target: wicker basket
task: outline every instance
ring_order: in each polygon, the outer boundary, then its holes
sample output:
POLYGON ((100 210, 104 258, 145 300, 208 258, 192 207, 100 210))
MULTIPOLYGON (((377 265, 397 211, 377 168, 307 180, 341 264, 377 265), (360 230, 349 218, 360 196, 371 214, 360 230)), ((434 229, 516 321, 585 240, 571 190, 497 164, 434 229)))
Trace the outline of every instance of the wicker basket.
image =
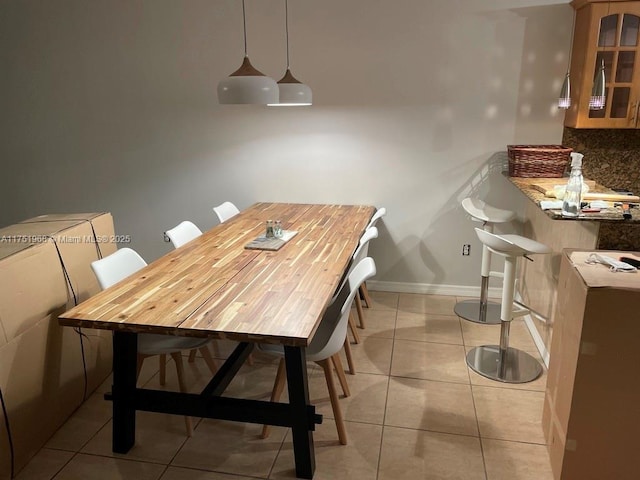
POLYGON ((542 177, 551 178, 562 177, 569 162, 570 156, 572 149, 559 145, 508 145, 509 169, 509 176, 514 177, 542 177))

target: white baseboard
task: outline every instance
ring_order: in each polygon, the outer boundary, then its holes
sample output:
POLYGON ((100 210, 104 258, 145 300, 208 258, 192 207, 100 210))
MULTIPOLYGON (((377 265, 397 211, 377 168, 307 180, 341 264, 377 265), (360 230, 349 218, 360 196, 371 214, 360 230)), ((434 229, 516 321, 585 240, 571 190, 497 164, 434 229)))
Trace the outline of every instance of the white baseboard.
MULTIPOLYGON (((401 293, 426 294, 455 296, 466 297, 479 297, 480 293, 480 288, 467 286, 417 283, 401 282, 389 282, 371 280, 367 282, 368 288, 372 290, 401 293)), ((536 328, 531 315, 527 315, 523 317, 528 329, 546 367, 548 368, 549 364, 549 352, 545 346, 542 338, 536 328)), ((502 293, 502 288, 490 287, 488 293, 490 298, 500 298, 502 293)))
POLYGON ((530 314, 523 317, 526 325, 529 331, 545 365, 548 370, 549 364, 549 359, 550 357, 549 352, 546 347, 543 340, 535 326, 532 316, 530 314))
MULTIPOLYGON (((367 285, 372 290, 402 293, 427 294, 456 296, 465 297, 479 297, 480 293, 480 287, 476 287, 455 285, 430 284, 402 282, 386 282, 382 281, 368 280, 367 285)), ((497 287, 490 287, 488 292, 489 298, 500 298, 502 289, 497 287)))

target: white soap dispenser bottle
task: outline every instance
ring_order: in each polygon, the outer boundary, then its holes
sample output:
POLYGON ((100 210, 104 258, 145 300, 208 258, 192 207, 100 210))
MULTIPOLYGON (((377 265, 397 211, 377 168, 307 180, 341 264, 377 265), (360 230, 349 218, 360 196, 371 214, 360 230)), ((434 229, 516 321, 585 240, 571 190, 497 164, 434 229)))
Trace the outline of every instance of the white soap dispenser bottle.
POLYGON ((571 154, 571 172, 569 180, 567 184, 563 201, 562 214, 565 217, 576 217, 579 215, 581 208, 581 201, 583 181, 582 170, 582 164, 583 154, 572 152, 571 154))

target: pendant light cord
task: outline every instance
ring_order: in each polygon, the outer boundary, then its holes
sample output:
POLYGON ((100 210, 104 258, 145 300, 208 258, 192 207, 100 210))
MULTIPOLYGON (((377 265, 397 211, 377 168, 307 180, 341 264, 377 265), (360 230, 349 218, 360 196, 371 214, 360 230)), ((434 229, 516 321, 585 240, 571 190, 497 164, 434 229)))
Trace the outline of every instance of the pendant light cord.
POLYGON ((287 64, 286 63, 287 71, 290 67, 289 50, 289 41, 288 20, 288 0, 285 0, 285 20, 286 42, 287 64))
POLYGON ((568 61, 568 65, 567 72, 571 71, 570 70, 572 55, 573 39, 575 31, 575 24, 577 12, 574 11, 573 19, 572 24, 572 28, 570 40, 570 47, 568 61))
MULTIPOLYGON (((602 52, 603 52, 602 63, 604 69, 605 55, 606 50, 607 46, 607 42, 606 39, 605 39, 602 52)), ((610 15, 610 10, 611 0, 609 0, 607 4, 607 14, 605 18, 608 18, 610 15)), ((614 47, 615 47, 617 35, 617 19, 614 34, 614 47)))
POLYGON ((243 18, 243 22, 244 42, 244 56, 247 57, 247 38, 246 19, 245 4, 245 0, 242 0, 243 18))

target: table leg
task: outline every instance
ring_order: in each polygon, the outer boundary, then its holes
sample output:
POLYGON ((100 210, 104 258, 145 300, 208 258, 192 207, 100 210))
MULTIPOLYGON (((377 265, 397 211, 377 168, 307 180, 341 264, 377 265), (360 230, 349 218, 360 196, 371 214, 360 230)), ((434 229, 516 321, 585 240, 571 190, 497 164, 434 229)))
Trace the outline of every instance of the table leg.
POLYGON ((296 476, 300 478, 312 479, 315 469, 315 456, 312 430, 315 426, 310 424, 307 408, 310 404, 309 397, 305 348, 284 346, 289 399, 294 423, 292 427, 292 434, 296 472, 296 476))
POLYGON ((112 388, 113 416, 112 451, 118 453, 127 453, 133 446, 135 442, 135 409, 134 398, 136 386, 137 340, 137 334, 129 332, 114 332, 113 339, 113 384, 112 388))

